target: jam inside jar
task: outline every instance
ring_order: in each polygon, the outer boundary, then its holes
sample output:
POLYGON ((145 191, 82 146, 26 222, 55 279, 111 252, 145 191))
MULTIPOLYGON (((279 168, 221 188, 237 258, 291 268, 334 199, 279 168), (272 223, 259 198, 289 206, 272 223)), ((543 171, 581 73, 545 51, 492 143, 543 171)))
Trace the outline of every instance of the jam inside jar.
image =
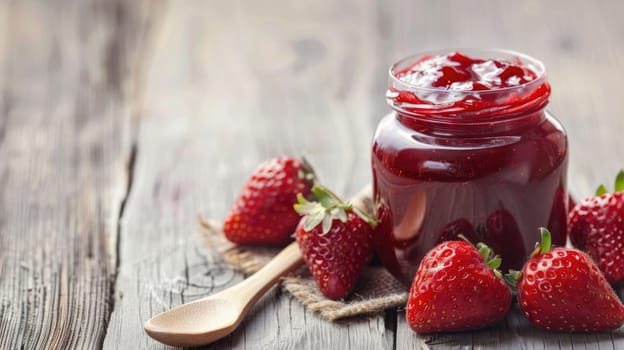
POLYGON ((461 52, 442 52, 408 57, 391 66, 387 99, 393 111, 380 121, 373 141, 372 160, 374 199, 378 223, 375 244, 379 258, 392 274, 409 285, 422 258, 428 250, 442 241, 460 239, 462 235, 473 243, 484 242, 502 257, 504 270, 511 268, 520 269, 539 238, 538 227, 547 227, 552 233, 553 244, 564 245, 566 240, 566 222, 568 206, 567 183, 567 137, 561 124, 545 110, 550 92, 542 63, 523 54, 502 50, 465 50, 461 52))

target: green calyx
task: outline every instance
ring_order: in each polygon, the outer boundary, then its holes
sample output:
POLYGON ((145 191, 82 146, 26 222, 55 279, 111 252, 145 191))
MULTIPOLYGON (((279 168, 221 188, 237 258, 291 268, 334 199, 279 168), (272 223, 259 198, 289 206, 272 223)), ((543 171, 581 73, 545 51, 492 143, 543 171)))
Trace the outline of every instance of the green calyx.
MULTIPOLYGON (((614 192, 617 192, 624 191, 624 170, 620 170, 617 175, 615 179, 614 186, 614 192)), ((600 196, 604 194, 608 193, 608 190, 602 183, 597 189, 595 193, 596 196, 600 196)))
POLYGON ((596 189, 595 194, 596 196, 600 196, 608 192, 607 188, 602 184, 596 189))
POLYGON ((605 186, 604 185, 600 185, 596 190, 596 196, 601 196, 606 193, 609 192, 605 186))
POLYGON ((487 266, 493 269, 494 273, 497 277, 502 279, 503 277, 500 271, 498 270, 501 265, 502 261, 501 256, 495 255, 491 248, 488 247, 485 243, 479 242, 476 247, 483 259, 487 266))
POLYGON ((517 293, 517 285, 520 280, 522 277, 522 272, 516 270, 510 269, 507 274, 504 275, 504 280, 507 285, 513 293, 517 293))
POLYGON ((311 189, 315 201, 308 201, 301 193, 297 195, 298 203, 294 205, 295 211, 301 215, 306 216, 303 225, 304 231, 310 231, 318 225, 322 224, 322 234, 325 235, 331 230, 333 220, 339 220, 345 224, 347 221, 347 212, 351 210, 374 228, 377 222, 371 217, 360 209, 351 205, 350 203, 345 203, 336 195, 331 191, 322 185, 316 184, 311 189))

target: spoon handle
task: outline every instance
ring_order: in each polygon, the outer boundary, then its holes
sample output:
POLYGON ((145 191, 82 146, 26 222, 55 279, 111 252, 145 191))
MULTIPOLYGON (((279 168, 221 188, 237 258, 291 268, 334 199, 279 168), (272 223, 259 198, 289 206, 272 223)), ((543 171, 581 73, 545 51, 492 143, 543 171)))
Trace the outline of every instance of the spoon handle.
POLYGON ((269 263, 245 280, 232 288, 239 296, 244 309, 243 314, 246 314, 249 308, 276 283, 278 282, 281 277, 291 272, 297 268, 304 262, 297 242, 292 242, 272 259, 269 263))

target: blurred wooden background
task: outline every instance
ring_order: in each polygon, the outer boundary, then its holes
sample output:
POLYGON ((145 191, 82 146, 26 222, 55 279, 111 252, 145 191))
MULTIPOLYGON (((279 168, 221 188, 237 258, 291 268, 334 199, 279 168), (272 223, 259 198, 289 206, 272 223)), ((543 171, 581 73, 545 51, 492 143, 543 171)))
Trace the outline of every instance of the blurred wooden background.
MULTIPOLYGON (((400 57, 427 49, 467 47, 510 48, 544 60, 553 89, 549 109, 563 122, 569 132, 571 151, 570 184, 577 197, 591 193, 599 182, 610 182, 617 170, 624 166, 624 118, 620 115, 624 98, 624 1, 408 1, 390 0, 246 1, 86 0, 32 1, 0 0, 0 349, 38 349, 49 348, 164 349, 142 332, 142 323, 157 312, 217 291, 244 278, 213 255, 195 234, 197 213, 220 220, 251 170, 265 158, 282 154, 306 154, 327 184, 347 197, 370 180, 369 146, 376 123, 389 110, 384 99, 387 66, 400 57)), ((402 310, 334 323, 322 321, 278 288, 267 295, 238 331, 207 349, 408 349, 486 348, 545 349, 558 348, 623 349, 624 332, 570 335, 538 331, 514 311, 496 328, 470 333, 419 336, 408 330, 402 310)))

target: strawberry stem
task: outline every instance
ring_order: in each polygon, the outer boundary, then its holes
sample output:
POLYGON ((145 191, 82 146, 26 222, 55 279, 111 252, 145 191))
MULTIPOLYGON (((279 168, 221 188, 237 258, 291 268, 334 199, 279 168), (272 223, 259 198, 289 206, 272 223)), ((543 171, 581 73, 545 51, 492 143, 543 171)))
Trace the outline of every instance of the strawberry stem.
POLYGON ((542 227, 539 228, 540 236, 541 236, 540 241, 535 244, 535 248, 533 252, 532 252, 530 256, 533 257, 549 252, 551 249, 552 244, 551 233, 546 228, 542 227))
POLYGON ((542 254, 549 252, 551 248, 552 243, 551 234, 548 229, 544 228, 545 227, 540 227, 541 241, 540 245, 541 247, 539 253, 542 254))

